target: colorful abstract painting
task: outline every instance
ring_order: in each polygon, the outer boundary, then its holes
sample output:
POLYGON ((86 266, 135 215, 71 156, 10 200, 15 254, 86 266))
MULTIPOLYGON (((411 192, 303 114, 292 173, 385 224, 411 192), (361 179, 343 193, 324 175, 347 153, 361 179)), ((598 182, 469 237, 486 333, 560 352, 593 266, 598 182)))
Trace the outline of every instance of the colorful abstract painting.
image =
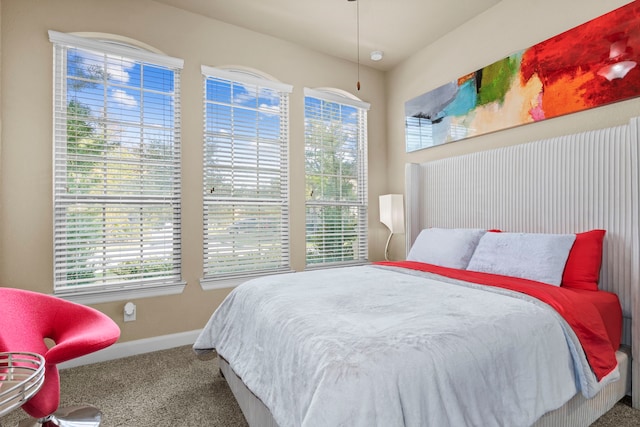
POLYGON ((405 106, 406 126, 406 151, 413 151, 525 124, 543 120, 640 96, 640 0, 631 3, 527 49, 521 51, 406 102, 405 106))

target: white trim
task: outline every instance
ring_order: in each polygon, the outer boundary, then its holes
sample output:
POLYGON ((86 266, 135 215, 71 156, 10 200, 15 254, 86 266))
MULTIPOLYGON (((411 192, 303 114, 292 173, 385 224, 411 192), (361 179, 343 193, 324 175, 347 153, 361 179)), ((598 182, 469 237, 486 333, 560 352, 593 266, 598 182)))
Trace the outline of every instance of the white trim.
MULTIPOLYGON (((631 282, 635 284, 631 289, 631 310, 632 315, 631 324, 632 365, 631 369, 632 377, 631 381, 632 387, 631 395, 633 408, 640 409, 640 289, 638 285, 640 278, 640 273, 637 258, 632 262, 631 275, 631 282)), ((640 161, 637 141, 640 141, 640 117, 635 117, 630 119, 629 127, 631 146, 631 155, 633 159, 632 164, 637 165, 640 161)), ((631 192, 635 197, 633 202, 632 218, 639 218, 640 200, 637 199, 638 191, 640 187, 640 176, 636 167, 631 169, 630 173, 632 178, 631 186, 632 190, 631 192)), ((640 227, 638 221, 633 221, 632 230, 634 237, 631 250, 636 256, 640 251, 640 227)))
POLYGON ((201 329, 136 340, 118 343, 96 352, 58 364, 58 369, 64 369, 96 363, 108 361, 147 353, 151 352, 164 350, 186 345, 192 345, 200 333, 201 329))
POLYGON ((62 290, 59 289, 54 292, 54 296, 73 302, 87 305, 93 304, 144 298, 159 296, 163 296, 181 294, 186 286, 186 282, 182 281, 177 283, 172 283, 161 285, 151 285, 136 287, 125 287, 118 289, 113 289, 103 288, 95 290, 81 289, 76 291, 62 290))
POLYGON ((318 263, 306 264, 304 271, 318 270, 329 269, 343 268, 348 267, 369 265, 371 261, 365 260, 360 260, 358 261, 339 262, 333 263, 318 263))
POLYGON ((353 106, 360 109, 369 110, 370 108, 370 104, 361 100, 345 91, 339 91, 335 89, 319 88, 318 89, 304 88, 304 93, 305 97, 311 97, 321 99, 327 101, 353 106))
POLYGON ((420 165, 415 163, 406 163, 405 168, 406 210, 405 213, 406 218, 405 229, 405 258, 409 252, 420 231, 420 219, 419 215, 420 197, 420 187, 418 184, 420 182, 420 165))
POLYGON ((272 273, 268 273, 244 275, 239 275, 220 278, 210 277, 212 278, 201 278, 200 281, 201 288, 206 291, 211 290, 233 288, 249 280, 256 278, 282 274, 296 273, 294 270, 280 270, 272 273))
POLYGON ((181 59, 142 50, 137 48, 125 46, 121 44, 110 43, 87 38, 65 33, 49 30, 49 40, 54 43, 69 46, 94 50, 104 53, 124 56, 128 58, 134 59, 146 62, 151 62, 155 64, 179 69, 183 69, 184 60, 181 59))
POLYGON ((110 33, 92 32, 71 32, 70 35, 91 39, 102 42, 125 45, 125 46, 136 48, 147 51, 156 53, 160 55, 167 56, 164 52, 152 46, 140 41, 128 37, 110 33))
MULTIPOLYGON (((253 76, 254 72, 248 69, 235 71, 230 69, 224 69, 201 65, 201 71, 204 76, 233 81, 241 83, 254 85, 275 90, 280 92, 291 93, 293 89, 292 85, 287 84, 274 80, 276 79, 265 77, 253 76)), ((255 74, 259 74, 256 71, 255 74)))

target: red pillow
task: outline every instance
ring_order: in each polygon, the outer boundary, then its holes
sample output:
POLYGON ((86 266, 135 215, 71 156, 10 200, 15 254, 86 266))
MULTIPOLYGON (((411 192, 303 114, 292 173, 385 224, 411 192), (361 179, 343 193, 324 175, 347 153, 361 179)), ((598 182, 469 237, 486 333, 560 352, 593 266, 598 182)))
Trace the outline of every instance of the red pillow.
POLYGON ((603 241, 606 231, 604 230, 593 230, 576 234, 576 239, 568 257, 563 274, 561 286, 571 288, 591 290, 598 290, 598 283, 602 258, 603 241))

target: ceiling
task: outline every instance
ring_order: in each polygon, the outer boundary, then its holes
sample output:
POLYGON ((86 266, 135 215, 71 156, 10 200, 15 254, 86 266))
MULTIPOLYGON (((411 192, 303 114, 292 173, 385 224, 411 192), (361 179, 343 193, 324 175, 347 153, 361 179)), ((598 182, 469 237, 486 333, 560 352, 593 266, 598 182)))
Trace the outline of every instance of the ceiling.
POLYGON ((334 56, 356 62, 358 53, 358 22, 357 18, 359 9, 360 63, 381 70, 389 70, 416 52, 477 15, 497 4, 500 0, 363 0, 356 1, 342 0, 154 0, 162 3, 292 42, 334 56), (376 63, 370 59, 370 52, 376 50, 384 51, 384 58, 376 63))

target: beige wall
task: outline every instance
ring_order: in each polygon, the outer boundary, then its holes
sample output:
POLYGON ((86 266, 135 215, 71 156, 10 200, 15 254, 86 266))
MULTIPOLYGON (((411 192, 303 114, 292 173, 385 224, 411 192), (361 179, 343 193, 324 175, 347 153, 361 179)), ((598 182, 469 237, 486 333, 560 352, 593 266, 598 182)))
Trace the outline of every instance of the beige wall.
MULTIPOLYGON (((2 0, 0 0, 0 82, 2 79, 2 0)), ((2 153, 2 115, 0 109, 0 174, 1 176, 2 153)), ((0 105, 1 107, 2 93, 2 87, 0 83, 0 105)), ((0 210, 2 205, 2 201, 0 197, 0 210)), ((1 251, 1 242, 0 244, 0 253, 1 251)))
POLYGON ((202 94, 200 65, 239 65, 258 69, 294 86, 290 104, 291 118, 291 227, 293 268, 300 270, 304 265, 304 234, 303 87, 334 87, 351 92, 372 105, 369 115, 370 170, 374 171, 369 182, 371 236, 370 251, 372 259, 380 259, 386 235, 377 218, 377 196, 385 189, 386 105, 384 89, 384 74, 363 66, 361 72, 362 91, 355 91, 357 72, 355 64, 318 53, 287 42, 255 33, 147 0, 1 0, 2 75, 1 80, 2 155, 0 166, 0 285, 52 293, 52 46, 48 39, 48 29, 64 32, 103 32, 129 37, 148 44, 168 54, 186 60, 182 76, 183 198, 183 275, 188 285, 182 295, 137 299, 137 321, 122 323, 124 301, 97 305, 120 324, 124 341, 197 329, 201 328, 228 290, 202 292, 198 282, 202 274, 202 208, 201 191, 202 169, 202 94))
MULTIPOLYGON (((503 0, 491 9, 473 19, 422 50, 389 73, 386 77, 388 109, 388 145, 387 149, 389 185, 387 192, 404 192, 404 166, 406 162, 420 162, 525 142, 568 133, 626 123, 630 117, 640 115, 640 98, 494 133, 423 150, 409 154, 405 153, 404 116, 404 103, 408 100, 468 73, 475 71, 516 51, 529 47, 625 4, 629 0, 508 0, 503 0)), ((404 252, 403 242, 397 241, 393 248, 395 256, 400 257, 404 252)))
MULTIPOLYGON (((137 322, 122 323, 122 302, 97 305, 121 325, 123 341, 199 329, 229 290, 203 292, 197 282, 202 273, 201 196, 202 161, 201 64, 213 66, 233 64, 256 68, 294 86, 291 101, 291 207, 293 268, 303 269, 304 228, 303 87, 335 87, 355 93, 356 65, 285 42, 146 0, 0 0, 0 108, 0 285, 51 293, 52 287, 52 48, 46 32, 51 29, 63 32, 106 32, 133 38, 186 61, 182 79, 183 193, 183 274, 188 286, 181 295, 135 300, 138 307, 137 322)), ((369 115, 370 258, 381 259, 387 230, 378 223, 377 195, 389 192, 404 192, 404 164, 519 143, 565 133, 623 123, 640 112, 640 98, 613 105, 408 154, 404 150, 404 101, 555 35, 624 4, 628 0, 508 0, 501 3, 443 37, 385 75, 364 66, 361 70, 362 90, 355 94, 372 105, 369 115)), ((392 240, 391 258, 400 258, 405 253, 401 235, 392 240)))

